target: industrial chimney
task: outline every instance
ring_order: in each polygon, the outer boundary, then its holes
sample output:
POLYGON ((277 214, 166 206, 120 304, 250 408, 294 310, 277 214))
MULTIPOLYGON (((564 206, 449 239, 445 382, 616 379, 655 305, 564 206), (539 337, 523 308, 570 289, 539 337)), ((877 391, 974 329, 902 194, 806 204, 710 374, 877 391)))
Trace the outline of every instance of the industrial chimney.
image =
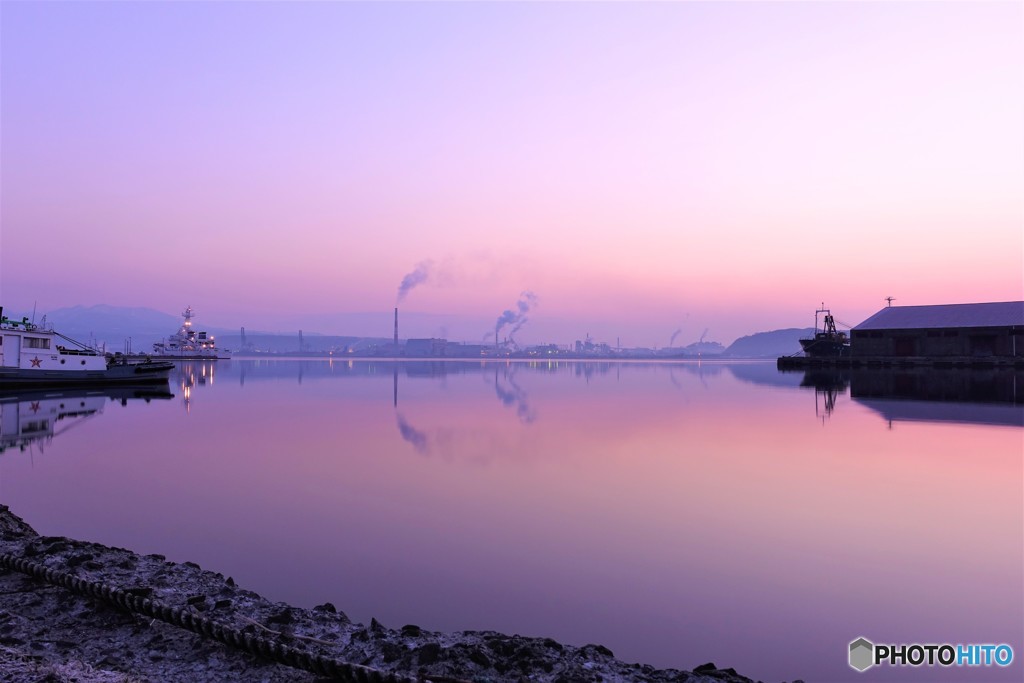
POLYGON ((398 352, 398 310, 397 306, 394 310, 394 348, 396 355, 398 352))

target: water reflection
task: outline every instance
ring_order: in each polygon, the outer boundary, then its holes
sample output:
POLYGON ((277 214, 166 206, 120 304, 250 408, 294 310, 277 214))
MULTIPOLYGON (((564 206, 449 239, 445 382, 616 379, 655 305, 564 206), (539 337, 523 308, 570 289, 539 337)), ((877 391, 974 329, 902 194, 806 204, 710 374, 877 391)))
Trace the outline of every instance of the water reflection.
MULTIPOLYGON (((105 419, 67 433, 48 450, 44 468, 24 458, 0 458, 3 501, 38 529, 200 563, 272 598, 306 606, 332 602, 358 621, 446 630, 489 629, 551 637, 574 644, 601 643, 626 660, 687 669, 711 660, 762 680, 861 681, 846 662, 845 647, 859 635, 877 642, 1024 642, 1024 533, 1020 427, 990 426, 970 412, 975 408, 1022 409, 1012 382, 976 374, 935 387, 926 377, 779 374, 772 363, 417 362, 235 359, 179 367, 172 387, 190 387, 191 414, 169 400, 142 410, 107 410, 105 419), (889 430, 874 401, 928 405, 929 419, 889 430), (936 418, 938 407, 949 407, 965 425, 936 418), (979 390, 987 382, 995 387, 995 403, 979 390), (814 399, 828 427, 814 418, 814 399)), ((921 670, 877 668, 870 680, 921 680, 921 670)), ((1020 664, 1010 669, 977 671, 977 681, 1022 681, 1020 664)), ((928 670, 928 681, 962 681, 963 671, 928 670)))
MULTIPOLYGON (((184 361, 175 363, 176 367, 172 372, 170 382, 181 391, 182 403, 186 411, 190 413, 193 393, 196 387, 212 386, 218 366, 230 365, 229 361, 206 360, 184 361)), ((244 386, 244 371, 240 381, 244 386)))
POLYGON ((408 423, 401 413, 396 412, 396 416, 398 428, 403 440, 411 444, 418 453, 425 455, 429 454, 430 450, 429 441, 426 432, 415 428, 408 423))
POLYGON ((102 414, 108 401, 116 401, 125 406, 131 401, 141 400, 147 403, 154 399, 169 399, 174 397, 167 388, 158 385, 141 387, 117 387, 60 391, 22 391, 0 393, 0 453, 13 448, 23 452, 38 447, 40 453, 56 437, 102 414))
POLYGON ((815 414, 823 423, 835 410, 837 399, 845 394, 849 386, 849 374, 842 371, 829 372, 829 371, 808 370, 804 375, 800 383, 801 387, 805 388, 809 387, 814 389, 815 395, 815 414))
MULTIPOLYGON (((515 380, 515 376, 522 366, 515 364, 502 367, 495 367, 494 374, 494 386, 495 392, 500 402, 507 407, 513 407, 520 422, 527 424, 531 423, 536 419, 536 415, 529 405, 527 394, 515 380)), ((539 368, 540 371, 551 370, 546 368, 539 368)))
MULTIPOLYGON (((399 409, 399 367, 403 366, 407 378, 432 379, 443 385, 449 373, 444 363, 413 362, 398 364, 392 369, 393 399, 397 426, 402 439, 413 447, 416 452, 422 455, 428 455, 445 444, 460 443, 466 441, 467 433, 475 429, 474 425, 455 426, 449 418, 444 425, 428 430, 415 427, 399 409)), ((493 390, 502 407, 514 409, 519 422, 524 425, 532 424, 538 417, 530 405, 528 395, 515 377, 527 365, 512 363, 495 363, 489 365, 463 367, 461 374, 480 372, 483 377, 487 377, 486 371, 493 370, 493 390)), ((556 370, 545 365, 529 369, 542 373, 550 373, 556 370)))
POLYGON ((785 373, 800 376, 800 386, 815 390, 817 412, 820 396, 823 415, 831 414, 835 407, 837 398, 848 394, 854 403, 868 408, 890 423, 898 421, 926 421, 1015 426, 1024 426, 1024 373, 1010 369, 969 370, 909 368, 905 369, 875 369, 809 370, 802 373, 785 373))
MULTIPOLYGON (((514 410, 519 421, 528 426, 539 416, 519 378, 525 375, 569 375, 587 382, 612 375, 619 381, 623 366, 635 371, 664 370, 671 385, 684 394, 690 388, 680 382, 679 375, 695 377, 704 389, 710 388, 709 380, 727 372, 743 382, 765 386, 814 389, 814 413, 823 423, 846 397, 870 409, 887 421, 925 420, 970 422, 1024 426, 1024 413, 1018 407, 1023 401, 1024 373, 1012 370, 850 369, 835 370, 818 369, 801 372, 780 372, 770 363, 722 363, 716 362, 656 363, 575 362, 400 361, 262 360, 181 362, 171 379, 181 391, 182 403, 190 411, 194 392, 199 387, 212 386, 217 373, 236 372, 240 388, 252 380, 271 381, 291 377, 301 386, 303 379, 391 377, 393 408, 399 407, 401 377, 411 381, 431 380, 443 383, 450 377, 477 374, 489 379, 500 405, 514 410)), ((432 443, 427 430, 416 428, 404 414, 395 414, 400 436, 420 453, 430 453, 432 443)))

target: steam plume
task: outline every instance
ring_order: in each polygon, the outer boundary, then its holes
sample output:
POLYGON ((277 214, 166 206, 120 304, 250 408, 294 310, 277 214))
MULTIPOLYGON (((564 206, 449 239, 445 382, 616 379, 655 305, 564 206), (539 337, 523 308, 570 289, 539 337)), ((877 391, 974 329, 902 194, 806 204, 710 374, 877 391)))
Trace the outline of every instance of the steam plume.
POLYGON ((396 300, 399 304, 406 297, 409 292, 417 286, 429 280, 434 269, 434 263, 430 260, 425 260, 417 264, 413 271, 404 276, 399 286, 396 300))
POLYGON ((682 331, 681 328, 673 332, 670 338, 670 342, 669 342, 668 346, 671 347, 673 346, 675 341, 678 336, 682 331))
POLYGON ((496 340, 499 338, 500 332, 504 327, 511 325, 512 327, 509 337, 513 336, 528 320, 527 314, 530 312, 531 308, 537 306, 538 298, 532 291, 527 290, 522 292, 514 310, 509 309, 504 311, 497 319, 495 329, 495 336, 496 340))

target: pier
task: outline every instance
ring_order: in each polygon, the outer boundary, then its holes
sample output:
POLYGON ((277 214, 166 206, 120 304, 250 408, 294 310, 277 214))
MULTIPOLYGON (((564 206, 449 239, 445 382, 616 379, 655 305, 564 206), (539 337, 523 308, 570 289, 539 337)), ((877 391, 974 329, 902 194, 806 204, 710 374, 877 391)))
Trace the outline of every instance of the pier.
POLYGON ((925 357, 861 356, 834 357, 782 356, 777 359, 777 367, 781 370, 793 370, 827 368, 845 369, 850 368, 922 368, 945 369, 1009 369, 1024 370, 1024 357, 925 357))

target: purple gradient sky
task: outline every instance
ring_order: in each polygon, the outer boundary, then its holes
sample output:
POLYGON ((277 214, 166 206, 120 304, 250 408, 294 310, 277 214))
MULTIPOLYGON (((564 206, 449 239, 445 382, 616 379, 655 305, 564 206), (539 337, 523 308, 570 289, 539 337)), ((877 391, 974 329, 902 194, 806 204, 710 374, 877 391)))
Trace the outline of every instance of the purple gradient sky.
POLYGON ((527 288, 539 294, 541 304, 519 341, 569 341, 586 333, 623 344, 663 345, 676 328, 688 343, 707 327, 720 342, 763 329, 808 325, 823 299, 840 319, 855 324, 879 308, 888 294, 905 304, 1024 299, 1024 9, 1017 2, 946 3, 11 3, 2 3, 0 303, 13 309, 102 303, 151 307, 175 314, 188 303, 202 310, 204 325, 235 327, 270 309, 299 313, 388 310, 401 278, 425 258, 444 264, 443 277, 411 292, 403 309, 492 320, 527 288))

